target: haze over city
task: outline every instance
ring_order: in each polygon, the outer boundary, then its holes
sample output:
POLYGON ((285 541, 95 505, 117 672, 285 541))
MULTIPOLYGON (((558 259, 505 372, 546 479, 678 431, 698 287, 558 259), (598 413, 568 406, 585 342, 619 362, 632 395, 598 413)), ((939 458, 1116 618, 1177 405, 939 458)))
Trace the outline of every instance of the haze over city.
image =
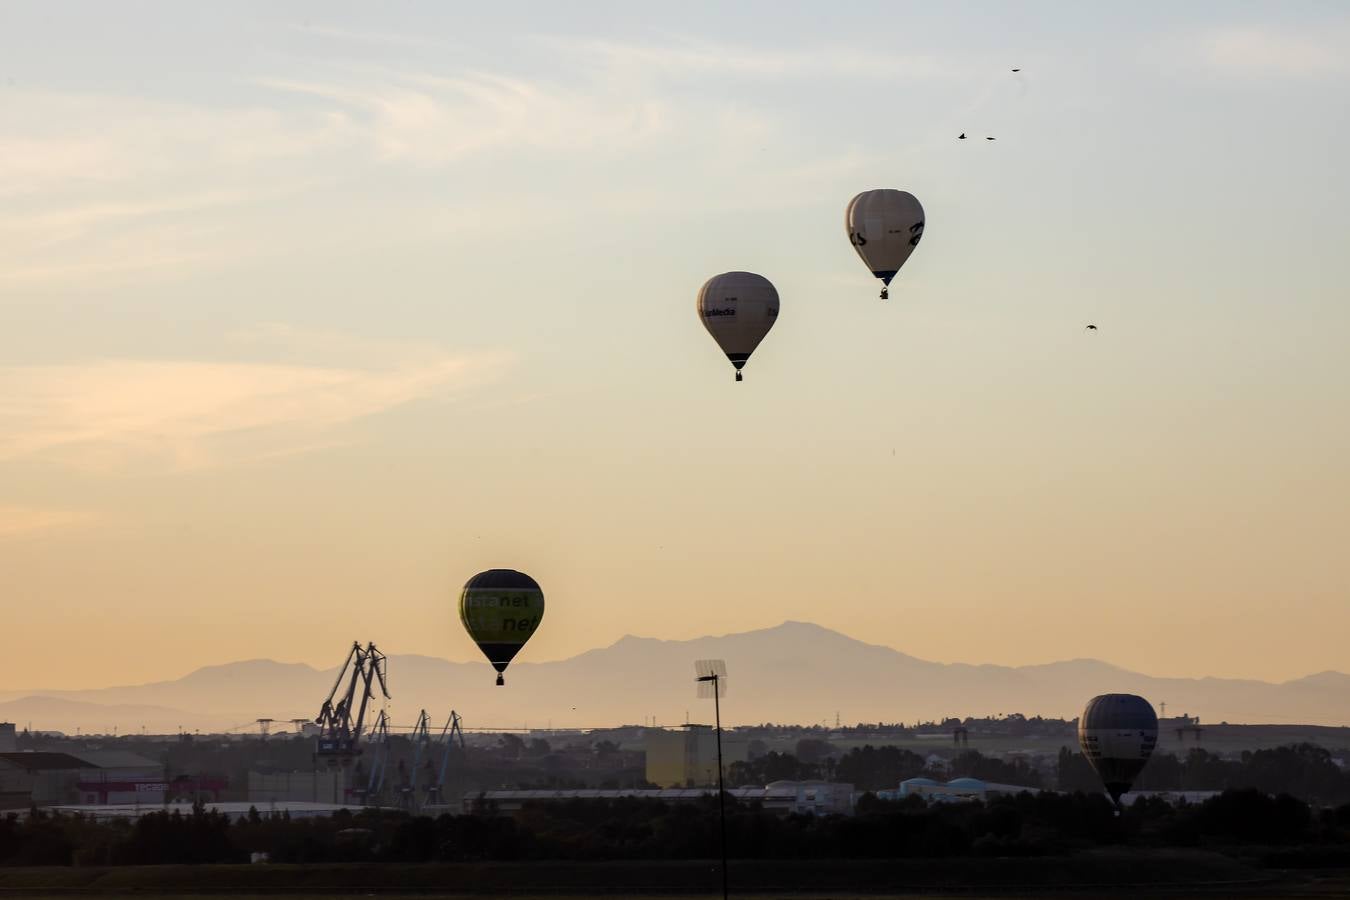
POLYGON ((1285 680, 1348 667, 1350 502, 1346 279, 1347 12, 1339 4, 853 5, 847 14, 795 4, 683 4, 664 13, 625 4, 365 7, 337 4, 40 4, 0 8, 0 562, 11 686, 78 689, 178 678, 202 665, 263 657, 331 669, 354 637, 390 652, 481 662, 454 609, 464 579, 485 568, 519 566, 545 587, 549 616, 518 662, 559 661, 631 634, 682 640, 805 620, 930 661, 1022 665, 1089 656, 1150 675, 1285 680), (840 228, 844 205, 857 191, 892 184, 916 192, 928 213, 924 240, 883 303, 840 228), (696 317, 693 297, 709 275, 738 268, 763 273, 777 285, 783 312, 739 383, 696 317))

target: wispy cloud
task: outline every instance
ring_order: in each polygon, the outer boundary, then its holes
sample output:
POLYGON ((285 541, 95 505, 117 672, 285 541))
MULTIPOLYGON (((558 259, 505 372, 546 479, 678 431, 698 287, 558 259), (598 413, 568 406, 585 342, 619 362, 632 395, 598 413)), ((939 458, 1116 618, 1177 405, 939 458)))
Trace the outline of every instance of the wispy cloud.
MULTIPOLYGON (((306 204, 279 205, 278 198, 365 176, 373 167, 438 168, 467 160, 497 157, 628 161, 645 152, 668 153, 672 141, 694 135, 706 155, 685 163, 715 173, 736 168, 759 147, 771 145, 787 126, 764 106, 727 93, 727 74, 755 79, 938 76, 945 70, 935 58, 876 54, 840 47, 775 50, 673 37, 659 42, 619 42, 543 36, 520 38, 521 60, 553 59, 544 76, 533 63, 489 63, 475 69, 428 54, 417 60, 397 48, 427 43, 421 36, 317 28, 315 36, 370 47, 380 62, 290 62, 268 77, 246 77, 228 105, 24 89, 7 91, 0 143, 0 302, 86 287, 101 291, 131 282, 175 280, 210 267, 239 266, 275 250, 274 228, 305 229, 318 241, 335 231, 305 219, 306 204), (665 90, 660 82, 698 79, 699 91, 665 90)), ((457 207, 453 221, 491 224, 500 204, 486 203, 476 215, 457 207)))
POLYGON ((19 90, 7 92, 5 120, 0 125, 0 197, 87 195, 91 188, 143 178, 171 179, 186 169, 196 174, 215 173, 207 183, 216 185, 234 169, 270 160, 305 157, 320 149, 337 145, 346 139, 345 121, 328 111, 272 109, 262 105, 212 107, 126 96, 19 90))
POLYGON ((436 396, 453 396, 498 377, 512 360, 500 353, 441 354, 389 366, 363 368, 261 363, 223 363, 165 360, 107 360, 78 365, 0 367, 0 460, 36 456, 94 468, 148 465, 192 468, 294 452, 330 442, 339 427, 410 402, 436 396))
POLYGON ((454 43, 441 38, 415 34, 355 29, 324 25, 294 25, 292 29, 304 35, 338 41, 402 48, 429 48, 442 50, 456 47, 454 43))
POLYGON ((72 510, 35 508, 16 506, 0 506, 0 541, 39 536, 80 526, 90 522, 96 517, 92 513, 72 510))
POLYGON ((1230 73, 1251 75, 1320 76, 1350 72, 1345 49, 1350 42, 1350 26, 1335 26, 1315 31, 1293 30, 1274 26, 1249 25, 1218 28, 1201 34, 1198 39, 1200 59, 1211 68, 1230 73))
POLYGON ((556 36, 537 36, 531 39, 542 46, 570 56, 580 61, 642 74, 648 79, 654 74, 669 76, 701 76, 735 74, 765 78, 846 76, 917 77, 928 78, 948 75, 952 70, 936 56, 904 53, 884 54, 863 51, 855 46, 828 45, 788 50, 770 49, 678 37, 662 42, 624 42, 556 36))
POLYGON ((249 207, 301 189, 313 180, 304 163, 310 155, 354 140, 334 111, 212 108, 131 97, 18 90, 6 93, 6 113, 0 128, 0 302, 24 292, 62 289, 81 284, 107 285, 122 278, 167 278, 207 262, 236 256, 255 239, 237 219, 219 214, 222 209, 249 207))
POLYGON ((330 100, 382 160, 438 165, 488 151, 547 150, 553 152, 618 151, 669 132, 671 125, 667 111, 659 102, 634 96, 627 99, 486 72, 473 72, 451 77, 385 71, 378 79, 367 72, 324 80, 262 79, 257 83, 278 90, 330 100))

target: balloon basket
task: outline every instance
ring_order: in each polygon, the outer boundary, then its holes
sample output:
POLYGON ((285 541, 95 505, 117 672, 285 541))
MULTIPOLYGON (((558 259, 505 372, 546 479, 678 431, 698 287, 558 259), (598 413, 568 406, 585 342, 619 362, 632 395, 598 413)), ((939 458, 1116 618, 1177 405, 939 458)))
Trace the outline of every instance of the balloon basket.
POLYGON ((496 680, 496 686, 504 686, 504 677, 502 674, 498 674, 496 680))
POLYGON ((885 300, 889 298, 888 288, 883 288, 880 293, 880 299, 885 300))
POLYGON ((735 382, 739 382, 743 381, 743 376, 741 372, 737 371, 735 375, 735 382))

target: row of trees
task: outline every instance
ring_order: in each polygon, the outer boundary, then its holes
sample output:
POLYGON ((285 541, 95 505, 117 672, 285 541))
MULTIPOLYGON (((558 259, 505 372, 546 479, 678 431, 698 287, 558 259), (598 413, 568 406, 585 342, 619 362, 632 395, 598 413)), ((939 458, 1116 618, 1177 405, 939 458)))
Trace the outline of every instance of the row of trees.
MULTIPOLYGON (((1350 803, 1350 772, 1337 765, 1329 751, 1319 746, 1305 743, 1269 749, 1243 752, 1239 758, 1225 759, 1200 748, 1191 749, 1183 758, 1170 754, 1156 754, 1134 783, 1137 790, 1162 791, 1218 791, 1248 788, 1270 794, 1288 794, 1317 805, 1334 806, 1350 803)), ((1058 760, 1058 788, 1068 791, 1100 791, 1100 781, 1083 756, 1062 748, 1058 760)))
MULTIPOLYGON (((1100 779, 1081 753, 1061 748, 1054 773, 1047 777, 1021 759, 1003 760, 985 756, 975 750, 962 751, 941 768, 930 768, 923 756, 897 746, 861 747, 837 756, 821 756, 809 740, 800 741, 797 754, 773 752, 729 766, 728 783, 733 786, 768 784, 772 781, 826 779, 850 783, 862 791, 892 790, 908 778, 924 776, 942 779, 968 776, 995 783, 1093 793, 1102 791, 1100 779)), ((1350 805, 1350 771, 1340 767, 1327 749, 1307 743, 1246 752, 1235 758, 1224 758, 1197 747, 1182 757, 1166 753, 1156 754, 1135 782, 1137 791, 1218 791, 1249 788, 1272 795, 1287 794, 1320 806, 1350 805)))
POLYGON ((844 782, 866 791, 893 790, 905 779, 923 776, 938 778, 972 777, 991 782, 1037 788, 1044 787, 1042 775, 1022 760, 1007 761, 985 756, 973 750, 960 753, 941 771, 930 769, 924 757, 904 748, 889 745, 877 747, 867 746, 855 748, 840 756, 809 761, 801 755, 771 752, 748 761, 733 763, 729 768, 728 779, 731 786, 762 785, 781 780, 795 781, 821 779, 844 782))
MULTIPOLYGON (((403 863, 446 861, 703 859, 717 855, 718 826, 716 799, 676 806, 636 799, 535 804, 510 817, 485 810, 469 815, 430 818, 377 810, 300 820, 253 813, 237 820, 198 808, 189 815, 154 813, 135 820, 100 823, 78 817, 38 813, 0 819, 0 865, 97 865, 237 863, 260 851, 278 863, 370 862, 403 863)), ((979 802, 926 805, 915 798, 890 803, 866 794, 855 817, 780 816, 734 802, 729 810, 728 839, 734 857, 765 859, 872 859, 1067 854, 1100 845, 1119 844, 1140 848, 1193 847, 1240 850, 1253 845, 1298 845, 1343 852, 1350 837, 1350 806, 1316 812, 1297 799, 1251 791, 1229 791, 1202 804, 1171 806, 1157 801, 1136 803, 1119 818, 1101 795, 1042 793, 979 802)))

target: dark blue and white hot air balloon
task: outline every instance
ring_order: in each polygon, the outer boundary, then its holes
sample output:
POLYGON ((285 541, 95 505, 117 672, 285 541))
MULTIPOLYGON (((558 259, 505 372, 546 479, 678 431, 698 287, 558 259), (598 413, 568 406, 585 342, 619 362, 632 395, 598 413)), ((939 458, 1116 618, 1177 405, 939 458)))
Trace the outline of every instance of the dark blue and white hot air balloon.
POLYGON ((1118 806, 1120 796, 1128 791, 1136 778, 1146 765, 1156 745, 1158 736, 1158 720, 1152 705, 1142 697, 1129 694, 1104 694, 1090 700, 1079 720, 1078 733, 1080 746, 1084 755, 1097 772, 1114 803, 1118 806))

